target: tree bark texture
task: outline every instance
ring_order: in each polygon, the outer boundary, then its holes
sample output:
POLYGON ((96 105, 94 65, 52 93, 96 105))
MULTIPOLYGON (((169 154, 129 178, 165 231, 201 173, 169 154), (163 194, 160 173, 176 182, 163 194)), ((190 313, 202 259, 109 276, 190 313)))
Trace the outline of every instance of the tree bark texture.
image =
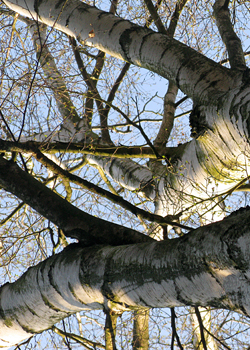
POLYGON ((183 44, 163 34, 154 32, 149 29, 141 27, 121 18, 115 16, 110 13, 102 11, 76 0, 58 2, 48 1, 40 1, 39 3, 33 0, 12 1, 6 0, 3 2, 14 11, 22 15, 44 23, 67 34, 76 38, 80 43, 95 47, 113 56, 147 69, 156 73, 163 77, 176 82, 178 87, 185 93, 198 101, 202 99, 208 102, 215 100, 222 96, 237 84, 240 75, 225 68, 216 63, 183 44))
POLYGON ((172 307, 185 305, 224 308, 236 311, 250 316, 250 286, 249 282, 250 270, 250 210, 247 208, 219 222, 202 227, 181 238, 157 242, 115 247, 107 246, 97 246, 84 248, 77 244, 73 244, 60 253, 46 260, 31 268, 16 282, 2 286, 0 290, 0 313, 1 317, 0 330, 1 346, 10 346, 34 334, 49 328, 54 324, 65 317, 80 310, 93 309, 107 309, 118 312, 140 308, 161 307, 172 307))
POLYGON ((133 329, 133 342, 132 346, 133 350, 147 350, 148 348, 149 334, 149 310, 145 309, 141 309, 134 312, 133 329))
POLYGON ((248 120, 249 100, 249 70, 230 70, 214 62, 183 44, 163 34, 146 29, 85 4, 76 0, 61 3, 45 2, 35 3, 31 0, 18 2, 5 0, 6 5, 25 16, 32 17, 55 28, 75 37, 81 42, 98 48, 112 55, 153 71, 174 82, 185 93, 194 99, 194 109, 190 116, 190 122, 192 129, 193 140, 186 145, 178 161, 174 160, 158 178, 153 184, 148 182, 151 177, 150 172, 145 168, 133 165, 129 172, 117 160, 90 156, 89 162, 98 166, 111 175, 113 179, 123 186, 133 190, 138 190, 150 199, 155 198, 155 192, 162 203, 162 215, 174 214, 184 211, 203 200, 215 196, 222 195, 231 190, 235 185, 248 177, 249 171, 249 159, 250 149, 248 139, 250 129, 248 120))

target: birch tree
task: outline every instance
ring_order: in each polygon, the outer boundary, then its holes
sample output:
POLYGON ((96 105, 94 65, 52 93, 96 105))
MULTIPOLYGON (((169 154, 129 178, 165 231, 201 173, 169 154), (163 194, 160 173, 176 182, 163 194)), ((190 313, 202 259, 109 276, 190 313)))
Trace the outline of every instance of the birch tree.
POLYGON ((96 348, 116 349, 117 320, 127 312, 133 312, 134 324, 131 339, 133 349, 180 348, 194 349, 247 348, 249 340, 225 335, 232 326, 230 317, 243 324, 241 333, 249 326, 249 207, 240 209, 248 204, 249 156, 249 70, 247 62, 249 4, 244 1, 240 3, 218 0, 203 4, 193 1, 132 3, 120 1, 94 3, 76 0, 58 1, 4 0, 1 6, 2 21, 1 52, 1 99, 0 112, 2 131, 0 143, 0 182, 3 205, 1 227, 3 284, 1 288, 0 346, 6 349, 48 329, 62 337, 65 346, 70 349, 70 339, 89 349, 96 348), (171 339, 150 343, 149 310, 170 307, 171 339), (104 310, 104 340, 86 339, 81 331, 81 311, 104 310), (55 324, 76 313, 78 318, 79 335, 55 324), (185 331, 181 333, 176 323, 178 307, 188 307, 190 332, 187 337, 187 321, 182 318, 185 331), (218 318, 211 322, 211 310, 218 318), (239 209, 227 217, 234 209, 239 209))

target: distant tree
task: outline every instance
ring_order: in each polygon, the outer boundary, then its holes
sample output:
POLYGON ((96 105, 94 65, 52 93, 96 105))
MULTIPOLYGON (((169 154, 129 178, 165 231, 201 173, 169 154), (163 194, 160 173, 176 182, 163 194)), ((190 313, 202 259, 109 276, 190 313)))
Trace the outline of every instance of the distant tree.
POLYGON ((133 311, 133 327, 130 331, 132 349, 165 348, 195 349, 248 348, 247 332, 244 339, 239 335, 249 328, 250 304, 249 278, 250 274, 250 211, 248 207, 250 142, 250 74, 246 62, 249 37, 248 18, 250 9, 248 2, 210 1, 205 3, 183 0, 173 2, 144 0, 144 2, 118 1, 88 3, 72 0, 60 1, 4 0, 1 6, 1 96, 0 113, 1 121, 0 160, 1 212, 2 278, 4 283, 0 289, 0 347, 8 348, 48 329, 61 336, 64 346, 69 349, 75 342, 88 349, 116 349, 125 345, 116 341, 116 333, 123 334, 116 319, 126 317, 126 311, 133 311), (80 313, 86 310, 104 310, 105 319, 102 323, 104 338, 85 337, 80 313), (153 336, 154 308, 169 308, 169 324, 172 334, 168 340, 161 338, 161 329, 153 336), (181 317, 182 325, 177 325, 178 310, 174 307, 188 307, 181 317), (74 314, 73 321, 63 319, 74 314), (165 78, 168 90, 163 92, 165 78), (77 325, 79 334, 71 330, 77 325))

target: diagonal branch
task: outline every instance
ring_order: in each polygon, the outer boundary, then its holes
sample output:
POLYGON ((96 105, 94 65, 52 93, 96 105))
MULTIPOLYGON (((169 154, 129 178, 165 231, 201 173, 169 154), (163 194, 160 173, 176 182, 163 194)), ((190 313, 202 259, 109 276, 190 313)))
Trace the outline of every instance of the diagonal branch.
POLYGON ((160 154, 162 154, 163 153, 165 148, 174 124, 174 116, 176 108, 175 107, 175 102, 178 90, 178 88, 175 83, 169 82, 169 84, 167 92, 164 97, 164 113, 162 122, 158 133, 156 138, 154 142, 154 146, 160 149, 160 154))
POLYGON ((86 348, 88 349, 96 348, 96 347, 100 348, 105 349, 105 346, 102 344, 98 342, 94 342, 88 339, 73 333, 69 333, 62 330, 55 326, 54 325, 51 329, 57 334, 64 338, 66 337, 73 340, 82 345, 86 348), (90 347, 91 345, 91 348, 90 347))
POLYGON ((215 101, 236 86, 239 82, 241 75, 222 66, 182 43, 167 36, 139 26, 77 0, 73 0, 61 3, 39 1, 34 3, 35 0, 31 0, 23 1, 21 7, 16 0, 3 0, 8 7, 21 14, 30 18, 34 18, 65 33, 78 39, 81 44, 95 47, 113 56, 147 69, 154 72, 167 79, 175 81, 180 89, 190 97, 195 98, 197 105, 202 98, 203 103, 215 101), (90 32, 94 30, 94 36, 90 32), (154 52, 154 58, 150 53, 154 52), (199 72, 197 72, 197 66, 199 66, 199 72), (206 79, 201 79, 201 77, 206 77, 206 79), (202 88, 202 95, 200 92, 202 88))
POLYGON ((100 118, 101 129, 103 142, 108 144, 112 144, 108 130, 107 123, 107 119, 104 110, 103 100, 100 95, 96 86, 98 75, 101 71, 101 64, 103 63, 104 53, 100 52, 97 58, 98 63, 95 68, 94 72, 95 76, 95 79, 92 79, 92 76, 88 74, 82 60, 78 46, 74 37, 69 37, 69 41, 70 41, 75 58, 77 64, 83 78, 88 87, 88 91, 86 100, 85 105, 85 115, 87 119, 89 124, 91 124, 92 115, 93 107, 93 100, 95 100, 100 118))
POLYGON ((42 152, 37 150, 32 152, 33 156, 47 168, 51 170, 55 174, 59 175, 64 181, 70 181, 80 186, 85 189, 89 190, 94 193, 102 196, 121 206, 125 209, 133 213, 134 215, 139 216, 150 221, 159 222, 164 224, 168 224, 190 230, 190 228, 184 225, 177 223, 171 221, 178 218, 176 217, 168 216, 164 218, 158 215, 153 214, 135 206, 121 197, 102 188, 98 187, 98 186, 71 173, 63 169, 55 163, 50 159, 45 156, 42 152))
POLYGON ((195 312, 199 325, 200 330, 201 342, 203 346, 203 349, 206 350, 207 350, 207 346, 205 337, 204 332, 204 328, 200 312, 198 307, 196 305, 194 308, 195 312))
POLYGON ((176 338, 177 343, 180 350, 183 350, 182 344, 181 344, 179 336, 176 329, 176 325, 175 322, 176 316, 174 308, 169 309, 171 310, 171 322, 172 332, 171 349, 172 350, 174 349, 174 339, 176 338))
MULTIPOLYGON (((157 136, 154 142, 154 146, 158 147, 160 149, 160 153, 164 152, 164 149, 168 140, 174 124, 176 106, 175 102, 178 91, 178 87, 173 81, 169 81, 168 91, 165 95, 164 100, 164 111, 162 123, 157 136)), ((151 0, 144 0, 157 28, 159 32, 167 35, 172 38, 173 38, 180 14, 184 6, 188 0, 178 1, 173 15, 171 18, 169 27, 170 28, 166 29, 159 16, 157 12, 157 7, 154 6, 151 0)))
POLYGON ((90 126, 87 120, 80 118, 73 103, 72 102, 65 83, 64 79, 59 71, 46 43, 48 38, 47 33, 47 26, 38 23, 28 19, 22 18, 21 20, 27 23, 31 32, 34 46, 36 51, 37 59, 41 65, 46 79, 46 84, 49 84, 50 89, 52 90, 60 113, 64 121, 60 130, 57 136, 60 138, 64 134, 68 134, 70 138, 76 137, 79 140, 88 140, 88 136, 92 140, 98 137, 90 130, 90 126))
POLYGON ((114 99, 116 93, 123 79, 130 67, 130 65, 129 63, 125 63, 125 64, 115 82, 115 83, 112 88, 110 92, 107 100, 107 104, 106 105, 103 113, 106 118, 107 118, 108 115, 111 108, 111 105, 114 99))
MULTIPOLYGON (((87 73, 80 55, 79 49, 74 38, 69 36, 70 41, 75 57, 76 61, 84 79, 88 86, 87 95, 85 105, 85 115, 88 121, 89 125, 91 125, 91 123, 93 112, 93 101, 96 100, 96 102, 100 118, 101 131, 102 135, 102 142, 108 144, 112 144, 109 132, 108 125, 108 114, 111 107, 110 105, 107 105, 104 111, 101 99, 97 90, 97 83, 99 79, 105 60, 106 56, 104 52, 100 50, 96 58, 96 64, 91 75, 87 73)), ((118 0, 112 0, 110 8, 110 13, 115 14, 117 8, 118 0)), ((112 102, 116 91, 119 85, 116 82, 112 90, 113 90, 113 98, 108 100, 108 102, 112 102)), ((94 36, 95 34, 93 29, 94 36)))
POLYGON ((157 7, 159 6, 154 6, 152 0, 144 0, 144 2, 146 5, 152 19, 157 27, 158 31, 162 33, 165 33, 166 31, 165 27, 160 18, 157 12, 157 7))
MULTIPOLYGON (((46 43, 47 39, 47 26, 33 22, 35 21, 26 20, 27 24, 29 24, 29 28, 32 35, 33 43, 34 47, 36 51, 37 58, 43 70, 46 80, 45 79, 46 84, 49 84, 49 88, 53 91, 56 101, 58 108, 63 118, 74 123, 78 123, 80 119, 76 110, 76 109, 71 100, 64 80, 61 74, 58 70, 53 57, 50 52, 46 43)), ((87 125, 84 126, 87 127, 87 125)))
POLYGON ((153 241, 151 238, 136 231, 92 216, 75 207, 38 181, 29 174, 20 169, 14 162, 8 161, 0 156, 0 184, 3 188, 19 198, 43 216, 63 230, 65 236, 78 239, 83 245, 104 244, 117 245, 128 244, 138 242, 146 242, 153 241))
POLYGON ((235 32, 230 18, 230 14, 228 6, 229 4, 229 0, 216 0, 213 6, 214 11, 214 15, 219 32, 221 37, 223 41, 226 46, 229 57, 229 60, 231 68, 241 70, 246 70, 246 65, 243 48, 242 47, 241 41, 235 32))
POLYGON ((169 26, 167 30, 167 34, 171 37, 173 37, 175 32, 180 15, 185 5, 188 1, 189 0, 178 0, 176 4, 175 10, 170 20, 170 22, 169 26))

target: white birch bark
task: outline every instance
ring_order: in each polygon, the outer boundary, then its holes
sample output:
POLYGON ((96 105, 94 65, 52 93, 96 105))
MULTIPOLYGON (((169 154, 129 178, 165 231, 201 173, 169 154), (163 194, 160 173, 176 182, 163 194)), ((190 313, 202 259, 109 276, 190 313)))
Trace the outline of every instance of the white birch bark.
POLYGON ((163 34, 153 32, 152 30, 140 27, 130 22, 106 12, 102 11, 83 3, 78 0, 71 0, 66 2, 42 1, 37 2, 34 0, 5 0, 4 3, 14 11, 29 18, 37 20, 78 39, 80 43, 95 47, 115 57, 122 59, 149 70, 155 72, 161 76, 176 82, 178 86, 184 93, 198 101, 202 100, 210 103, 223 95, 231 89, 238 85, 242 73, 233 72, 228 69, 223 67, 183 44, 163 34))
MULTIPOLYGON (((183 153, 179 156, 179 160, 171 166, 161 167, 161 171, 158 174, 158 179, 154 181, 155 191, 158 195, 158 209, 166 214, 176 214, 201 202, 200 210, 206 210, 207 205, 203 199, 210 199, 214 196, 222 195, 233 189, 238 184, 242 181, 247 180, 250 169, 249 156, 250 158, 249 132, 248 111, 250 107, 248 99, 249 98, 250 88, 246 87, 245 89, 236 89, 225 96, 221 101, 222 107, 219 108, 211 106, 200 106, 199 117, 205 125, 202 135, 199 135, 186 146, 183 153)), ((94 162, 100 166, 112 177, 118 181, 125 179, 124 186, 128 185, 128 178, 124 177, 124 172, 120 173, 118 169, 114 165, 119 164, 119 160, 115 160, 106 161, 101 158, 95 158, 94 162)), ((141 169, 138 173, 138 177, 143 179, 144 173, 141 169)), ((150 179, 150 171, 145 169, 148 174, 146 178, 150 179)))
POLYGON ((88 161, 90 165, 98 166, 115 181, 125 188, 129 190, 136 191, 143 196, 153 201, 155 197, 155 188, 154 181, 152 176, 152 172, 146 167, 144 167, 130 160, 126 159, 107 158, 101 157, 91 156, 87 156, 88 161))
POLYGON ((54 323, 71 314, 86 309, 93 309, 108 308, 115 311, 129 310, 138 307, 173 307, 186 305, 195 306, 208 306, 233 310, 249 316, 250 312, 250 260, 249 209, 244 210, 222 221, 195 230, 187 236, 178 239, 149 243, 114 247, 106 246, 96 246, 84 248, 76 244, 69 247, 64 251, 31 268, 16 282, 2 286, 0 290, 0 346, 7 347, 23 340, 31 335, 51 327, 54 323))
POLYGON ((207 125, 202 136, 199 136, 191 141, 185 149, 177 164, 173 168, 169 168, 167 178, 158 184, 162 187, 159 191, 166 200, 164 204, 170 208, 172 202, 173 212, 175 207, 179 211, 190 205, 199 202, 199 200, 208 198, 225 193, 248 177, 249 171, 249 160, 250 150, 248 138, 249 133, 248 118, 247 112, 249 108, 248 97, 250 91, 248 87, 243 91, 235 91, 226 96, 223 107, 220 109, 208 107, 203 109, 201 112, 207 125))
MULTIPOLYGON (((187 146, 179 162, 166 169, 166 173, 159 177, 156 190, 161 201, 163 211, 170 214, 175 214, 195 204, 200 200, 224 193, 249 175, 249 148, 248 139, 249 129, 247 124, 248 112, 248 98, 249 88, 245 84, 246 78, 243 73, 224 68, 182 44, 166 36, 135 25, 121 19, 75 0, 60 4, 39 2, 39 7, 31 0, 18 2, 5 0, 6 4, 15 11, 27 16, 35 18, 64 32, 77 37, 80 41, 101 49, 115 56, 154 71, 163 76, 176 82, 183 91, 193 98, 198 107, 199 114, 197 118, 203 129, 200 136, 200 130, 193 141, 187 146), (90 30, 94 31, 95 37, 89 37, 90 30)), ((144 175, 146 170, 141 173, 138 181, 133 184, 122 180, 126 175, 119 167, 113 167, 113 176, 115 180, 130 189, 142 189, 141 184, 150 179, 150 175, 144 175)), ((96 159, 92 161, 104 167, 108 174, 111 169, 110 164, 117 161, 105 161, 96 159)), ((155 196, 154 191, 149 195, 150 199, 155 196)))

